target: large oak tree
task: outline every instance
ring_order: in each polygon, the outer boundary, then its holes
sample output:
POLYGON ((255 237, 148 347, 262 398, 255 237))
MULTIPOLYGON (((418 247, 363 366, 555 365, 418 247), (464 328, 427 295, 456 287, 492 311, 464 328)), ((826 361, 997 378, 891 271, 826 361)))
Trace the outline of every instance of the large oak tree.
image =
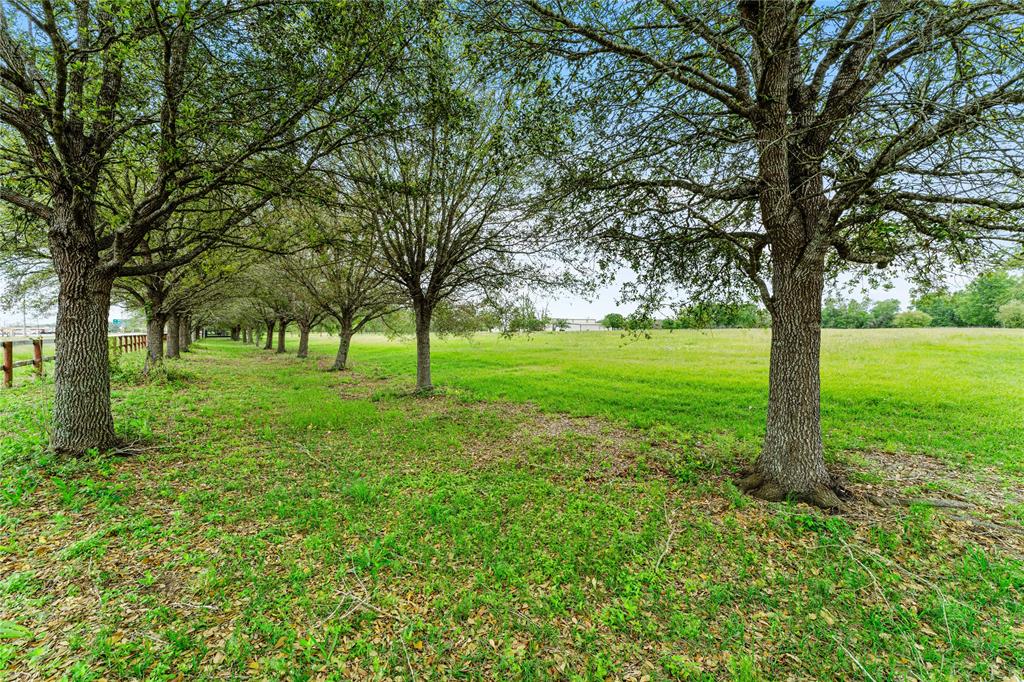
POLYGON ((611 257, 622 257, 645 276, 654 289, 674 284, 701 291, 746 288, 759 297, 772 317, 768 415, 763 450, 743 487, 766 499, 793 497, 826 507, 837 507, 836 482, 825 465, 820 420, 819 359, 822 291, 828 277, 837 272, 898 265, 922 279, 936 277, 945 265, 977 259, 1001 240, 1020 236, 1024 78, 1021 4, 991 0, 972 2, 860 0, 822 4, 811 0, 712 0, 572 1, 479 2, 474 15, 501 31, 526 56, 550 56, 576 107, 581 133, 575 156, 567 157, 558 192, 566 226, 611 257))

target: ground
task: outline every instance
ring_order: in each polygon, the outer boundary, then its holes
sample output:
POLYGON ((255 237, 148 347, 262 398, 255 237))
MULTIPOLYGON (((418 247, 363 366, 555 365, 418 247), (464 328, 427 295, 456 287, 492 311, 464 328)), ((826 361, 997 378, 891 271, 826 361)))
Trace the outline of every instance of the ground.
POLYGON ((636 340, 613 333, 541 334, 511 340, 488 336, 435 342, 435 379, 442 391, 428 398, 411 395, 414 352, 408 340, 361 339, 352 347, 353 372, 327 373, 333 339, 314 339, 312 358, 302 361, 226 340, 208 340, 142 383, 139 354, 118 359, 114 366, 117 426, 132 447, 124 453, 64 461, 45 454, 49 383, 27 383, 0 396, 0 678, 73 680, 352 679, 1013 680, 1024 666, 1024 334, 1006 331, 899 330, 826 334, 823 365, 824 427, 830 464, 845 475, 855 496, 850 512, 830 517, 802 505, 766 504, 741 495, 731 481, 755 454, 763 418, 767 346, 764 332, 673 332, 636 340))

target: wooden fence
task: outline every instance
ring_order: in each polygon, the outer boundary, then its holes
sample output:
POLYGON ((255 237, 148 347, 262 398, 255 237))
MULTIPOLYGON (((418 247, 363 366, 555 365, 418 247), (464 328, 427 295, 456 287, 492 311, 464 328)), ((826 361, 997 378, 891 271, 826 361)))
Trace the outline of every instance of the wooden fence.
MULTIPOLYGON (((40 377, 44 375, 44 363, 55 360, 55 356, 43 356, 43 349, 44 339, 39 338, 14 341, 2 341, 3 367, 3 387, 8 388, 13 387, 13 374, 15 368, 31 366, 35 374, 40 377), (33 359, 14 361, 14 347, 29 344, 33 345, 33 359)), ((115 349, 121 352, 129 352, 147 348, 147 334, 117 334, 108 337, 111 350, 115 349)))

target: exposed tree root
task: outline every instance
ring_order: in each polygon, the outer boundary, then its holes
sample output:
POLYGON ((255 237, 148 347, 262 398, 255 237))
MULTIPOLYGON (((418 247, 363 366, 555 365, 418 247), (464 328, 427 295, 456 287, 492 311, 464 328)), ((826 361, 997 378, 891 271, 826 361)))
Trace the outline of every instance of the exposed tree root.
POLYGON ((746 471, 737 483, 738 488, 756 498, 771 502, 776 502, 787 500, 802 502, 829 511, 838 512, 844 510, 846 506, 839 495, 847 496, 848 492, 840 484, 833 487, 823 486, 816 486, 807 491, 788 491, 781 485, 756 471, 746 471))
POLYGON ((877 506, 881 507, 904 506, 920 505, 938 508, 961 509, 974 509, 976 505, 963 501, 957 500, 924 498, 886 497, 869 494, 864 496, 868 501, 877 506))

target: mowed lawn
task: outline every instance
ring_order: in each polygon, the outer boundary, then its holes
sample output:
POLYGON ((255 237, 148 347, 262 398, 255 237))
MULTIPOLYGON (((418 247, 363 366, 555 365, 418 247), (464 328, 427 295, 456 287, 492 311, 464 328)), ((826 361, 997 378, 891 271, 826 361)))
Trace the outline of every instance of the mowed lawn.
POLYGON ((830 517, 804 506, 763 504, 737 493, 731 479, 755 454, 763 426, 767 375, 767 334, 761 331, 672 332, 637 340, 606 332, 435 340, 434 377, 441 390, 430 398, 411 396, 414 351, 411 341, 362 336, 352 347, 353 373, 325 373, 334 339, 317 338, 307 361, 224 340, 206 340, 147 381, 140 380, 141 352, 116 359, 114 398, 117 423, 132 452, 62 462, 44 452, 52 384, 31 382, 0 394, 0 679, 525 680, 1006 680, 1024 671, 1024 333, 996 330, 827 331, 823 364, 825 428, 830 457, 856 493, 848 514, 830 517), (905 496, 910 506, 876 507, 869 495, 905 496))

